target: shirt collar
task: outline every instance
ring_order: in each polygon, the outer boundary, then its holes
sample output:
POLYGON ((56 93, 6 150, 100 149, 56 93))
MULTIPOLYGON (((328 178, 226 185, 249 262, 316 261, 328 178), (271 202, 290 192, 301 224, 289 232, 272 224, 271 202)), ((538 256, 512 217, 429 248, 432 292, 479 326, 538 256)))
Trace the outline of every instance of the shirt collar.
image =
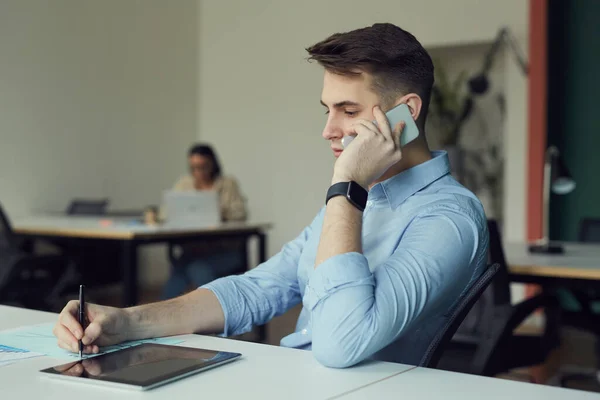
POLYGON ((432 158, 425 162, 410 168, 384 181, 376 184, 370 189, 368 199, 374 201, 386 199, 392 209, 395 209, 407 199, 422 189, 444 176, 450 173, 450 167, 448 157, 446 151, 431 151, 432 158))

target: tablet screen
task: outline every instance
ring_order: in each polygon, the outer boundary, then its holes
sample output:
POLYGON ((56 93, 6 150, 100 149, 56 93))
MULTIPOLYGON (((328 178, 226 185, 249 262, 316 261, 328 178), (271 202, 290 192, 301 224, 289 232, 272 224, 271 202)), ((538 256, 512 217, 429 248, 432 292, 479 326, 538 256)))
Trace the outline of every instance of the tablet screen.
POLYGON ((185 347, 154 344, 147 343, 122 350, 42 370, 41 372, 78 378, 132 385, 144 388, 154 386, 159 383, 173 380, 223 363, 238 358, 240 354, 185 347))

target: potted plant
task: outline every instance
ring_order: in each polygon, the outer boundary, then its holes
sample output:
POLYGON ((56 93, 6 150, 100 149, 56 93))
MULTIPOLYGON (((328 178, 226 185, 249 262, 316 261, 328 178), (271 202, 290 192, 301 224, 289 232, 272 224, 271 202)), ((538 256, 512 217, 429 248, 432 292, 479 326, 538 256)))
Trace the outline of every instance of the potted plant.
POLYGON ((465 84, 467 77, 467 72, 463 70, 454 80, 450 80, 446 71, 438 60, 435 61, 435 83, 432 89, 428 116, 427 121, 428 127, 427 131, 432 135, 431 139, 435 146, 447 151, 453 173, 459 181, 462 175, 461 151, 459 143, 461 128, 465 113, 465 106, 468 102, 465 93, 465 84))

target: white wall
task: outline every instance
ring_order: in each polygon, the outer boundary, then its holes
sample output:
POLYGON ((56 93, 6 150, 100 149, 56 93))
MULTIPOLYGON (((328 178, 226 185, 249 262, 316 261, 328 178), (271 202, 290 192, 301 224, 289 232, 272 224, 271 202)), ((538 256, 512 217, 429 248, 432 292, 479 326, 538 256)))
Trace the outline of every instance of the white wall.
MULTIPOLYGON (((105 196, 111 198, 113 208, 138 208, 160 202, 162 190, 170 186, 184 170, 186 149, 196 138, 198 48, 196 0, 180 0, 168 2, 160 0, 52 0, 1 0, 0 9, 0 200, 11 217, 15 218, 41 210, 63 210, 72 198, 78 196, 105 196)), ((164 265, 159 268, 142 269, 142 281, 162 280, 167 273, 164 265)), ((159 260, 164 259, 164 252, 155 252, 159 260)))
MULTIPOLYGON (((383 0, 365 1, 337 0, 331 1, 307 0, 302 2, 256 0, 249 2, 242 0, 226 1, 202 0, 199 9, 199 69, 199 137, 216 145, 227 171, 239 178, 248 197, 253 220, 273 221, 275 226, 270 236, 270 254, 277 252, 282 244, 296 236, 322 206, 331 175, 333 159, 327 144, 320 136, 325 119, 319 99, 323 74, 319 66, 305 62, 305 48, 335 32, 351 30, 378 22, 392 22, 414 33, 426 47, 491 42, 500 26, 508 24, 523 46, 527 35, 528 2, 523 0, 498 1, 492 0, 434 1, 383 0)), ((521 147, 526 135, 523 82, 516 78, 514 73, 506 79, 508 112, 506 150, 509 165, 515 160, 518 167, 525 156, 525 148, 521 147)), ((505 213, 509 240, 523 236, 524 184, 518 179, 514 182, 507 180, 506 196, 512 200, 505 213)))

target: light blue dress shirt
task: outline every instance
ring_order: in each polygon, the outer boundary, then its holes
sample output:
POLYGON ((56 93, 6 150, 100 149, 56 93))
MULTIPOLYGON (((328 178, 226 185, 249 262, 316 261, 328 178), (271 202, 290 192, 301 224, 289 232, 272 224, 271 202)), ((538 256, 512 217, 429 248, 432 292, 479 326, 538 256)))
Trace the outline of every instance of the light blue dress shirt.
POLYGON ((281 251, 269 260, 243 275, 223 278, 204 286, 215 293, 223 309, 225 317, 225 336, 246 333, 255 325, 263 324, 301 302, 303 306, 295 332, 282 339, 281 346, 311 349, 318 361, 327 366, 343 368, 369 358, 417 365, 431 339, 444 323, 454 304, 486 267, 488 240, 487 223, 483 208, 478 199, 451 176, 447 153, 434 151, 432 159, 373 186, 369 192, 367 205, 363 215, 362 243, 363 253, 348 253, 335 256, 314 267, 325 210, 324 206, 309 226, 294 240, 286 244, 281 251))

